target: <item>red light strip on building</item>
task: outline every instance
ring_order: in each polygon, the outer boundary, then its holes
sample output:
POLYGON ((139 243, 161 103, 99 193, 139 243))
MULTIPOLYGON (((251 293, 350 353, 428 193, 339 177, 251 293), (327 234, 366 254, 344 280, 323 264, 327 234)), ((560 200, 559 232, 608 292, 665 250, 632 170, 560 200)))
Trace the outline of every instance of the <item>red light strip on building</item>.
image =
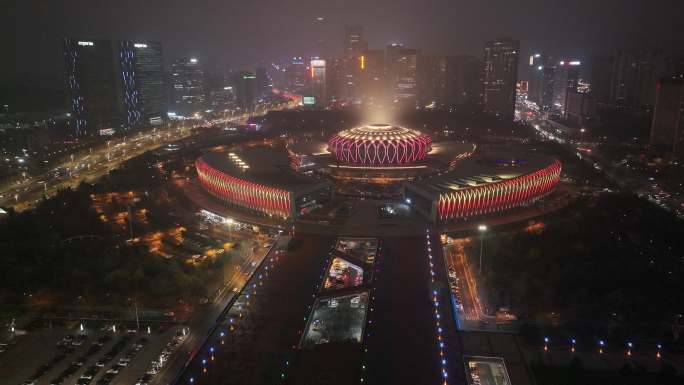
POLYGON ((353 139, 345 138, 335 135, 329 141, 329 150, 335 157, 339 161, 347 163, 364 164, 375 164, 379 165, 390 164, 403 164, 413 162, 424 158, 430 150, 432 142, 430 137, 423 135, 418 136, 414 138, 386 140, 378 139, 353 139))
POLYGON ((557 159, 552 164, 535 172, 503 181, 447 193, 440 194, 437 206, 439 220, 443 221, 468 217, 503 211, 529 203, 551 192, 560 179, 561 164, 557 159))
POLYGON ((275 215, 286 218, 290 216, 291 208, 290 193, 285 190, 278 189, 237 178, 217 170, 208 165, 201 157, 195 162, 199 180, 203 187, 213 195, 222 200, 234 205, 257 211, 269 215, 275 215))

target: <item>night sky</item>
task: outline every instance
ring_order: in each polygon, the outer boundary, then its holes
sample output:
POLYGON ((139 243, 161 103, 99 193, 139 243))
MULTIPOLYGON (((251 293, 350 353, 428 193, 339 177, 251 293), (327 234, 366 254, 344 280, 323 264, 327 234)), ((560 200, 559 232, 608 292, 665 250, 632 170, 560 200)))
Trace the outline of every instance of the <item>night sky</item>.
POLYGON ((223 66, 251 68, 258 64, 298 54, 304 55, 319 54, 318 41, 322 36, 326 55, 340 55, 342 50, 343 26, 354 24, 364 25, 366 39, 372 47, 380 48, 389 42, 398 41, 434 54, 470 53, 479 56, 486 40, 506 35, 520 39, 523 56, 534 50, 545 49, 556 57, 588 58, 592 53, 619 48, 657 47, 668 50, 684 47, 684 0, 423 0, 316 0, 119 0, 0 0, 0 35, 6 56, 0 62, 0 82, 30 78, 59 82, 62 78, 62 58, 60 37, 68 35, 82 37, 162 41, 166 63, 181 56, 197 56, 210 68, 223 66), (316 17, 325 17, 324 22, 317 22, 316 17))

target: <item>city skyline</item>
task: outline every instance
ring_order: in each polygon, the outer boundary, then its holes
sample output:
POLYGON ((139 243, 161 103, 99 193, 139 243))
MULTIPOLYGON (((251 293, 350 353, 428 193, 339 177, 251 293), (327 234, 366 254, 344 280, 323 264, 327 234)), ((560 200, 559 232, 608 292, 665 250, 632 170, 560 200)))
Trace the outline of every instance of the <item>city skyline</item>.
POLYGON ((347 25, 362 25, 368 46, 383 47, 388 43, 399 42, 429 54, 479 54, 479 48, 484 41, 510 36, 521 41, 521 57, 542 50, 553 56, 571 56, 585 59, 590 55, 617 49, 635 49, 646 47, 667 50, 682 46, 684 39, 677 32, 677 10, 684 6, 675 0, 654 6, 635 0, 631 1, 607 1, 590 7, 583 1, 564 4, 562 15, 547 2, 530 1, 525 4, 512 5, 507 2, 495 2, 484 4, 447 3, 442 2, 426 9, 414 1, 392 2, 356 3, 343 6, 312 2, 251 4, 235 4, 220 2, 201 7, 190 7, 181 3, 165 3, 159 18, 159 2, 134 3, 125 1, 93 9, 76 0, 49 4, 31 1, 9 4, 19 16, 3 23, 7 28, 18 27, 23 15, 32 14, 29 23, 38 22, 42 28, 29 29, 16 36, 10 31, 3 33, 6 45, 18 53, 17 60, 0 63, 0 82, 12 78, 35 78, 53 80, 61 75, 54 67, 60 55, 59 46, 49 44, 52 40, 66 36, 80 36, 95 38, 160 41, 165 46, 165 65, 180 57, 196 56, 213 67, 240 67, 264 64, 296 54, 311 56, 343 56, 342 33, 347 25), (289 38, 275 45, 268 37, 287 30, 289 38), (492 20, 493 24, 483 23, 473 24, 474 20, 492 20), (37 43, 43 48, 39 51, 31 50, 37 43), (231 33, 231 29, 240 30, 240 34, 231 33))
POLYGON ((0 385, 389 385, 684 385, 684 65, 684 0, 506 0, 337 0, 147 0, 91 1, 1 0, 0 41, 10 58, 0 62, 0 385))

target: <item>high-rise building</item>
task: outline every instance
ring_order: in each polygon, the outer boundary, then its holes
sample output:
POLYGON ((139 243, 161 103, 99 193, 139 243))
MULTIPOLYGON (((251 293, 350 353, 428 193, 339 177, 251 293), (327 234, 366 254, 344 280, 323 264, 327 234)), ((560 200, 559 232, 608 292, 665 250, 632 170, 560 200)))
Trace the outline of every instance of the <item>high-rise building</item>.
POLYGON ((315 104, 319 106, 323 106, 327 105, 326 75, 326 61, 319 58, 312 58, 310 62, 311 90, 311 96, 313 96, 315 104))
POLYGON ((441 106, 448 103, 448 95, 451 78, 450 69, 450 58, 447 56, 421 55, 418 60, 418 96, 419 104, 425 106, 441 106))
POLYGON ((298 94, 303 94, 308 93, 310 79, 310 75, 307 71, 307 67, 302 56, 295 56, 286 67, 286 82, 288 91, 298 94))
POLYGON ((607 103, 634 108, 639 108, 653 106, 655 102, 656 85, 658 78, 665 73, 665 59, 658 51, 646 50, 635 52, 617 50, 612 56, 598 56, 593 59, 591 82, 592 91, 598 102, 607 103))
POLYGON ((371 103, 384 97, 386 89, 385 64, 385 52, 379 48, 374 50, 366 50, 359 59, 360 79, 360 92, 361 98, 371 103))
POLYGON ((346 67, 347 60, 340 58, 329 58, 326 61, 325 75, 326 73, 326 96, 328 100, 333 103, 341 102, 349 97, 348 79, 347 66, 346 67))
POLYGON ((680 159, 684 159, 684 77, 677 76, 660 80, 657 85, 656 101, 651 128, 650 145, 655 149, 659 149, 671 154, 676 158, 680 159))
POLYGON ((362 53, 368 49, 367 43, 363 39, 363 28, 360 26, 348 26, 345 28, 344 45, 344 59, 352 59, 356 60, 362 53))
POLYGON ((592 57, 591 68, 591 73, 590 77, 591 91, 597 103, 604 104, 611 103, 611 96, 613 65, 613 57, 611 56, 600 55, 592 57))
POLYGON ((394 43, 387 46, 386 57, 387 79, 389 83, 389 94, 393 101, 398 102, 416 104, 418 91, 417 86, 417 71, 419 50, 406 48, 401 44, 394 43))
POLYGON ((419 101, 421 105, 432 105, 441 107, 448 106, 459 106, 476 102, 479 96, 481 63, 475 57, 468 55, 444 56, 434 56, 420 55, 419 60, 418 71, 419 75, 418 79, 419 101))
POLYGON ((171 68, 171 78, 173 97, 173 108, 175 113, 184 116, 189 116, 204 109, 206 99, 204 81, 204 73, 197 58, 183 58, 173 62, 171 68))
POLYGON ((145 42, 119 41, 119 58, 121 66, 121 78, 123 102, 126 114, 126 120, 129 126, 133 126, 142 123, 160 124, 166 115, 166 102, 164 86, 162 56, 162 50, 160 42, 145 42))
POLYGON ((262 97, 270 93, 270 85, 271 83, 267 73, 266 68, 262 67, 258 67, 255 71, 256 81, 256 97, 262 97))
POLYGON ((553 96, 555 84, 555 77, 556 65, 549 56, 543 53, 538 53, 530 56, 529 63, 527 67, 527 76, 529 81, 528 100, 534 102, 543 111, 549 111, 553 104, 553 96))
POLYGON ((67 91, 73 119, 74 134, 78 136, 90 135, 95 133, 99 128, 110 127, 120 124, 121 114, 117 83, 118 64, 112 42, 108 40, 100 40, 69 38, 63 40, 64 48, 67 91))
POLYGON ((450 58, 449 65, 450 82, 448 88, 447 104, 457 106, 459 105, 479 103, 481 91, 481 80, 482 62, 476 57, 469 55, 457 55, 450 58))
POLYGON ((487 42, 485 46, 484 53, 483 88, 483 101, 485 111, 495 114, 505 119, 512 119, 514 114, 516 94, 515 96, 517 79, 519 46, 519 41, 508 38, 504 38, 487 42))
POLYGON ((565 115, 565 109, 567 105, 567 101, 568 93, 577 90, 581 74, 581 62, 578 60, 560 60, 557 64, 554 71, 553 94, 553 101, 552 110, 556 111, 563 116, 565 115))
MULTIPOLYGON (((346 26, 345 31, 343 45, 344 49, 344 53, 341 70, 344 80, 342 83, 343 87, 343 92, 336 96, 342 99, 346 99, 351 101, 358 100, 361 95, 360 87, 361 79, 361 72, 360 65, 361 57, 368 47, 366 42, 363 39, 363 28, 360 26, 346 26)), ((333 63, 329 63, 329 70, 332 69, 331 64, 333 63)))
POLYGON ((237 71, 231 76, 231 80, 230 82, 235 92, 236 103, 242 108, 249 108, 254 105, 256 94, 258 90, 258 85, 257 87, 258 80, 257 76, 252 71, 237 71))

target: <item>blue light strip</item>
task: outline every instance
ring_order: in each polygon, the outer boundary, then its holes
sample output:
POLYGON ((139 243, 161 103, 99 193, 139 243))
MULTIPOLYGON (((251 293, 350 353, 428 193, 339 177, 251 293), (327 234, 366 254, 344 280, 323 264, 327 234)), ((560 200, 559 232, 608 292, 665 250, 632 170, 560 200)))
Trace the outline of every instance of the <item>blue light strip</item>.
MULTIPOLYGON (((445 351, 445 342, 444 331, 442 327, 440 309, 440 293, 436 290, 432 290, 432 301, 434 309, 435 319, 436 342, 438 347, 441 372, 441 376, 443 380, 442 385, 448 385, 448 380, 447 357, 445 351)), ((426 229, 426 247, 427 251, 431 283, 434 284, 435 280, 435 273, 432 253, 429 229, 426 229)))

